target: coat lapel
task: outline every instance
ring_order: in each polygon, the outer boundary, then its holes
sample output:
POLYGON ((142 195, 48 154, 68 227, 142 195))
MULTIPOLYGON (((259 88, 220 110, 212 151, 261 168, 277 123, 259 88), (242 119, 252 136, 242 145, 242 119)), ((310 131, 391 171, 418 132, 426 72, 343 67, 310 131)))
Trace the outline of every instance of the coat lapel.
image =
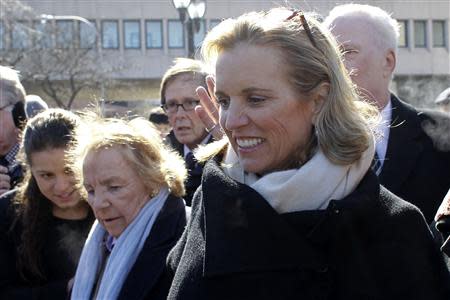
POLYGON ((205 173, 214 172, 215 176, 204 176, 203 189, 203 208, 205 212, 205 252, 204 275, 208 277, 231 273, 278 270, 287 269, 321 269, 325 266, 309 242, 293 230, 288 223, 274 211, 261 195, 247 186, 234 181, 223 173, 215 161, 209 161, 205 167, 205 173))
POLYGON ((385 159, 381 173, 379 177, 381 183, 389 189, 393 191, 400 187, 414 169, 415 162, 418 158, 423 150, 423 146, 420 140, 422 132, 420 121, 416 111, 408 108, 407 104, 401 102, 393 95, 391 96, 392 106, 392 118, 387 150, 385 159))
MULTIPOLYGON (((164 270, 167 254, 174 245, 177 238, 176 234, 177 230, 177 224, 179 220, 175 215, 178 211, 177 201, 183 201, 170 195, 157 218, 149 235, 138 257, 126 279, 120 293, 118 299, 144 299, 151 289, 155 286, 164 270)), ((180 204, 183 210, 185 205, 180 204)))

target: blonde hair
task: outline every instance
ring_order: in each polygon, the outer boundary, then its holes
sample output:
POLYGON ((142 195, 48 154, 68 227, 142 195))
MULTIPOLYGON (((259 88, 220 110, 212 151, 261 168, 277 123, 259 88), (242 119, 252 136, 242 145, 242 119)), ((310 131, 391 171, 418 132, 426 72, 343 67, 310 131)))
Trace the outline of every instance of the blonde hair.
POLYGON ((20 81, 18 71, 8 67, 0 66, 0 92, 1 90, 0 97, 0 103, 9 104, 15 104, 19 102, 25 102, 25 91, 23 86, 20 81))
MULTIPOLYGON (((284 69, 292 87, 297 90, 299 94, 308 95, 314 95, 321 83, 329 83, 329 92, 316 118, 314 134, 306 153, 308 158, 313 152, 318 145, 327 157, 333 162, 339 164, 349 164, 357 161, 368 147, 372 138, 371 130, 378 119, 378 113, 375 107, 359 99, 352 83, 342 62, 341 55, 335 40, 329 31, 321 26, 318 21, 309 14, 306 18, 312 37, 308 36, 298 14, 294 15, 292 10, 285 8, 276 8, 266 12, 254 12, 243 15, 235 19, 227 19, 212 29, 203 42, 201 51, 204 59, 213 65, 220 53, 230 50, 242 43, 259 46, 267 46, 278 50, 284 61, 284 69)), ((216 143, 215 153, 219 150, 216 143)), ((201 150, 204 158, 205 151, 201 150)))
POLYGON ((197 60, 185 58, 176 58, 174 63, 165 73, 162 78, 160 89, 161 104, 164 104, 166 101, 165 95, 168 85, 177 78, 186 75, 191 76, 191 80, 198 82, 199 85, 206 88, 206 78, 210 73, 206 65, 202 62, 197 60))
POLYGON ((128 121, 117 119, 93 119, 89 116, 86 121, 89 125, 90 133, 81 138, 79 142, 78 148, 74 150, 74 155, 78 157, 79 164, 75 168, 78 172, 82 182, 82 164, 88 154, 93 152, 97 152, 104 149, 114 148, 119 150, 125 159, 137 173, 148 190, 149 194, 157 192, 163 187, 168 187, 171 193, 177 197, 182 197, 185 193, 184 183, 187 173, 183 159, 177 154, 165 146, 157 130, 149 121, 139 118, 128 121))

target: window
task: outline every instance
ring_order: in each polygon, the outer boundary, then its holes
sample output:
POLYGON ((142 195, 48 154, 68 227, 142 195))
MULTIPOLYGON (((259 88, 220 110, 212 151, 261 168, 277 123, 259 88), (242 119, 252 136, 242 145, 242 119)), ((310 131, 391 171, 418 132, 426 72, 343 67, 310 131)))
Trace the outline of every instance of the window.
POLYGON ((57 20, 56 23, 56 44, 57 48, 68 48, 73 47, 74 44, 73 44, 75 36, 74 31, 74 22, 70 20, 57 20))
POLYGON ((5 29, 3 21, 0 21, 0 49, 5 49, 5 29))
POLYGON ((399 35, 398 46, 403 48, 408 47, 408 21, 406 20, 400 20, 398 21, 399 27, 399 35))
POLYGON ((149 48, 162 48, 163 41, 162 38, 162 21, 147 21, 145 22, 146 26, 146 47, 149 48))
POLYGON ((168 44, 169 48, 184 48, 184 28, 182 22, 178 20, 169 20, 168 23, 168 44))
POLYGON ((30 42, 28 33, 28 29, 29 29, 25 21, 20 21, 16 23, 14 23, 11 33, 11 47, 14 49, 24 49, 30 46, 30 42))
POLYGON ((432 22, 433 28, 433 46, 436 47, 445 47, 446 45, 445 34, 446 36, 445 26, 445 22, 440 20, 438 20, 432 22))
POLYGON ((39 48, 43 49, 44 48, 52 48, 53 46, 52 31, 52 23, 48 21, 34 21, 35 36, 34 37, 35 45, 39 48))
POLYGON ((210 19, 209 26, 209 30, 216 26, 220 23, 221 23, 222 20, 216 19, 212 19, 211 21, 210 19))
POLYGON ((415 20, 417 21, 414 21, 414 43, 415 47, 419 48, 423 48, 426 47, 426 21, 419 20, 415 20))
POLYGON ((205 20, 200 20, 198 30, 199 28, 198 32, 195 32, 194 35, 194 46, 197 48, 201 47, 203 41, 205 37, 206 32, 205 27, 205 20))
POLYGON ((140 21, 125 21, 123 22, 124 30, 124 47, 127 49, 137 49, 141 47, 140 36, 140 21))
POLYGON ((88 24, 84 22, 79 22, 79 47, 82 48, 94 48, 96 47, 97 35, 97 31, 95 21, 89 21, 90 23, 88 24))
POLYGON ((102 47, 106 49, 115 49, 119 48, 118 27, 118 22, 116 21, 103 21, 102 24, 102 47))

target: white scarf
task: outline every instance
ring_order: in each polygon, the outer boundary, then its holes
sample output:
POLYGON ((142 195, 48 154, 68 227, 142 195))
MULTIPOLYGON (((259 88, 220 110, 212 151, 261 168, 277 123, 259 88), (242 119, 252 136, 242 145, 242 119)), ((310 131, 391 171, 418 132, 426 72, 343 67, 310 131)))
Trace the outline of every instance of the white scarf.
MULTIPOLYGON (((167 188, 163 188, 156 196, 148 201, 141 209, 139 213, 132 222, 126 228, 117 239, 106 264, 101 280, 96 299, 116 299, 129 272, 138 257, 156 219, 168 196, 169 192, 167 188)), ((83 249, 76 273, 71 298, 78 300, 91 299, 94 285, 95 287, 97 274, 101 266, 104 244, 105 230, 96 220, 92 227, 83 249)))
POLYGON ((370 167, 375 150, 373 139, 368 148, 362 155, 358 161, 350 165, 337 165, 331 162, 323 153, 320 148, 313 157, 298 169, 294 169, 270 173, 260 178, 254 174, 244 172, 239 162, 239 158, 230 145, 228 145, 223 168, 225 172, 232 178, 237 181, 248 185, 261 194, 270 205, 279 213, 284 213, 308 210, 321 210, 326 209, 331 200, 338 200, 342 199, 354 191, 357 186, 370 167))

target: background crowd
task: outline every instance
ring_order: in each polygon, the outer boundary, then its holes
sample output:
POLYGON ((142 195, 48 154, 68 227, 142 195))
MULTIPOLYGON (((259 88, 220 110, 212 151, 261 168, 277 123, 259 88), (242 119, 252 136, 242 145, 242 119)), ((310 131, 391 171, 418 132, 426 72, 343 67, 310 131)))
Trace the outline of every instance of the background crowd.
MULTIPOLYGON (((444 112, 413 107, 396 96, 389 89, 397 59, 398 23, 385 11, 369 5, 337 5, 321 23, 313 14, 290 8, 275 8, 266 12, 251 12, 234 19, 224 20, 207 34, 201 49, 203 61, 178 58, 163 76, 160 90, 161 108, 153 110, 148 119, 105 119, 91 111, 72 112, 48 107, 43 100, 26 94, 17 72, 5 66, 0 67, 0 299, 400 299, 450 299, 450 116, 444 112)), ((437 101, 445 105, 449 94, 444 91, 437 101)))

